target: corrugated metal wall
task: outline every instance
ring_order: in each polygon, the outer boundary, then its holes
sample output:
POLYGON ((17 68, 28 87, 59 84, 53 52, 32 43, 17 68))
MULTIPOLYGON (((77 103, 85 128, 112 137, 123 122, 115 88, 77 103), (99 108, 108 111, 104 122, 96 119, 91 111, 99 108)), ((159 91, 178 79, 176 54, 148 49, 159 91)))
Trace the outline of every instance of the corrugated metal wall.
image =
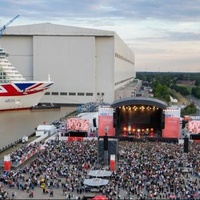
MULTIPOLYGON (((130 78, 135 76, 134 61, 134 54, 122 40, 115 34, 111 37, 106 31, 104 36, 101 30, 101 35, 97 36, 95 32, 87 35, 75 34, 77 35, 54 35, 45 33, 44 36, 40 30, 40 34, 30 35, 32 34, 22 36, 18 35, 7 35, 1 38, 1 44, 10 54, 10 60, 15 67, 29 80, 47 80, 48 74, 50 74, 51 78, 54 82, 54 84, 49 91, 49 95, 45 95, 42 100, 42 102, 60 103, 84 103, 102 100, 107 103, 111 103, 115 100, 114 90, 127 83, 130 78)), ((58 26, 57 26, 56 30, 59 34, 58 26)), ((16 27, 12 31, 16 31, 17 27, 16 27)), ((50 25, 52 28, 54 25, 50 25)))

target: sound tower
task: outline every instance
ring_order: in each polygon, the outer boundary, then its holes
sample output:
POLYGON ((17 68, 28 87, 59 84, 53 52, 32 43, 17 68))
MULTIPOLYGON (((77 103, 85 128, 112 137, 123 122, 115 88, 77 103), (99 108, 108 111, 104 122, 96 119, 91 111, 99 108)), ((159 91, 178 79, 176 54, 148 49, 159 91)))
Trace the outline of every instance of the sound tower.
POLYGON ((108 151, 108 137, 106 133, 104 137, 103 136, 104 140, 104 151, 108 151))
POLYGON ((115 128, 117 124, 116 113, 117 112, 113 112, 113 127, 115 128))
POLYGON ((97 127, 96 122, 96 118, 93 118, 93 127, 97 127))
POLYGON ((165 115, 166 114, 162 113, 161 124, 161 129, 165 129, 165 115))
POLYGON ((189 147, 188 149, 189 143, 189 139, 188 138, 184 138, 184 153, 188 153, 189 147))
POLYGON ((191 134, 190 137, 192 140, 200 140, 200 134, 191 134))
POLYGON ((182 120, 182 129, 183 129, 187 126, 188 122, 189 121, 182 120))
MULTIPOLYGON (((107 163, 111 162, 110 161, 110 155, 115 155, 117 161, 118 155, 118 139, 108 138, 108 144, 107 142, 108 146, 107 144, 108 149, 107 152, 108 154, 106 159, 109 159, 106 162, 107 163)), ((104 138, 99 138, 98 143, 98 162, 99 164, 103 164, 103 163, 105 164, 105 152, 104 148, 107 148, 105 147, 104 146, 104 138)))
POLYGON ((103 136, 104 144, 104 163, 107 167, 108 165, 108 137, 106 132, 104 138, 103 136))

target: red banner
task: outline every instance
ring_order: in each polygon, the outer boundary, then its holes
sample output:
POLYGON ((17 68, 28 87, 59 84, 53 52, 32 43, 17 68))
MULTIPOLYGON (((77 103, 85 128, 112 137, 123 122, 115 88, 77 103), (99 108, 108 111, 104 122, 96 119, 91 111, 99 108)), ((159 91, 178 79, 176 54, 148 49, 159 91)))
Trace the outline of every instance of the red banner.
POLYGON ((115 171, 115 165, 116 167, 115 159, 115 155, 110 155, 110 169, 111 171, 115 171))
POLYGON ((6 155, 4 157, 4 171, 10 171, 11 169, 11 163, 10 158, 10 154, 6 155))
POLYGON ((162 137, 165 138, 179 138, 180 136, 180 108, 178 107, 168 107, 165 111, 165 127, 162 132, 162 137))
POLYGON ((107 106, 102 106, 104 107, 99 107, 98 125, 98 136, 104 136, 106 132, 108 136, 115 136, 115 128, 113 126, 113 109, 107 106))
POLYGON ((68 137, 67 141, 70 142, 79 141, 83 141, 83 137, 75 137, 69 136, 71 137, 68 137))
POLYGON ((172 117, 166 117, 165 120, 165 129, 163 129, 162 136, 164 138, 179 138, 180 136, 180 118, 172 117))

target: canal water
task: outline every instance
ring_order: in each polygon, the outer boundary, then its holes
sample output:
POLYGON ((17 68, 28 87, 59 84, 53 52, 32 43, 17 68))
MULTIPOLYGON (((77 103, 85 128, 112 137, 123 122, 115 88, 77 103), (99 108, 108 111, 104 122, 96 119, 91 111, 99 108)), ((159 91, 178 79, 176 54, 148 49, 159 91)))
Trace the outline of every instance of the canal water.
POLYGON ((38 125, 45 124, 43 123, 49 124, 71 113, 76 110, 76 107, 62 107, 59 109, 52 109, 46 110, 48 109, 38 110, 30 110, 10 111, 6 111, 0 112, 0 149, 20 139, 24 136, 29 136, 33 134, 38 125))

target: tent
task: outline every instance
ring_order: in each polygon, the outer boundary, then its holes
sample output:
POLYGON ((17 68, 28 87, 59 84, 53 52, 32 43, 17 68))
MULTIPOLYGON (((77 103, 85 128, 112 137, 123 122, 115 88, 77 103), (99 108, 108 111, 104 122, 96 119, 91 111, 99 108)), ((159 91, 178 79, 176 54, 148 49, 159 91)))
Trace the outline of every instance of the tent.
POLYGON ((49 136, 54 134, 54 132, 55 134, 57 130, 55 126, 53 125, 39 125, 37 128, 36 133, 36 137, 44 135, 46 133, 50 134, 49 135, 49 136))
POLYGON ((108 184, 109 180, 105 179, 98 178, 95 178, 91 179, 85 179, 84 182, 85 185, 96 187, 106 185, 108 184))
POLYGON ((89 176, 100 177, 110 177, 112 175, 112 171, 102 170, 90 170, 88 174, 89 176))
POLYGON ((107 200, 109 199, 105 196, 98 195, 96 196, 91 200, 107 200))

